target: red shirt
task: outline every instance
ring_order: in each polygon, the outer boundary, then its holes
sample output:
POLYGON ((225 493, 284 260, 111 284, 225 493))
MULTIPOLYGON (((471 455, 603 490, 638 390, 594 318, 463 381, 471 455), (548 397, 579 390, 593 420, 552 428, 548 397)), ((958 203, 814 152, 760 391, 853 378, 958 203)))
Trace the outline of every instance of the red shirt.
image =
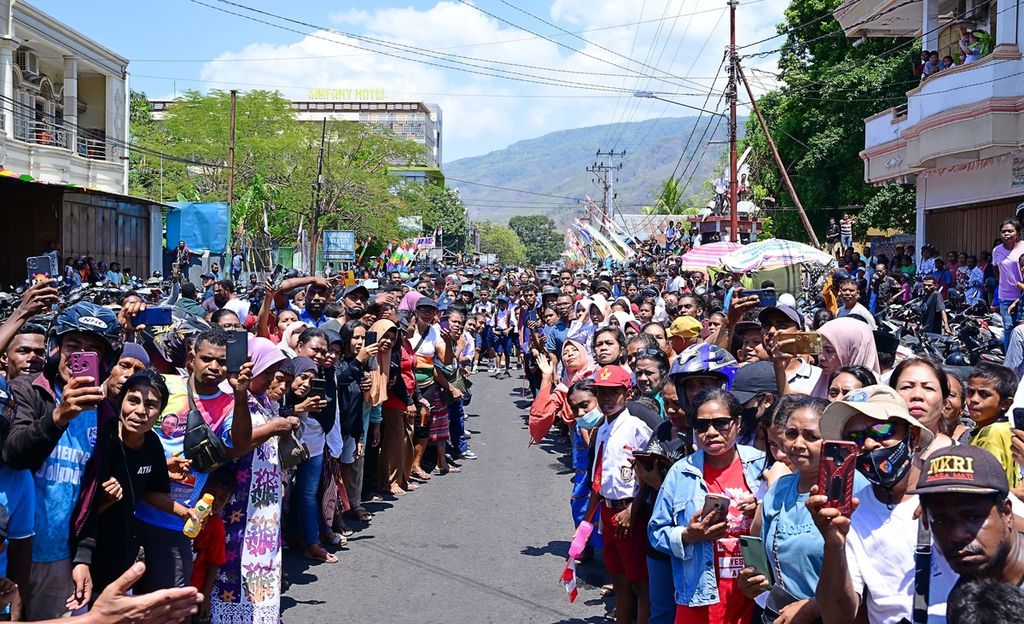
POLYGON ((193 549, 197 554, 194 562, 193 571, 190 581, 191 586, 203 591, 207 578, 207 569, 211 564, 219 567, 226 563, 226 534, 224 522, 219 515, 213 514, 208 517, 203 528, 193 543, 193 549))
POLYGON ((717 604, 701 607, 677 606, 675 624, 746 624, 752 617, 754 602, 740 591, 736 581, 739 572, 744 566, 738 537, 749 533, 752 520, 739 511, 738 501, 749 497, 751 493, 745 482, 741 461, 738 457, 726 468, 715 468, 705 462, 704 479, 708 486, 709 493, 725 495, 731 499, 728 515, 728 527, 725 536, 714 542, 714 554, 719 600, 717 604))
MULTIPOLYGON (((412 346, 408 341, 403 339, 400 344, 400 370, 402 382, 406 385, 408 396, 413 397, 415 390, 414 355, 412 352, 412 346)), ((388 397, 382 407, 385 408, 405 411, 406 405, 400 398, 389 392, 388 397)))

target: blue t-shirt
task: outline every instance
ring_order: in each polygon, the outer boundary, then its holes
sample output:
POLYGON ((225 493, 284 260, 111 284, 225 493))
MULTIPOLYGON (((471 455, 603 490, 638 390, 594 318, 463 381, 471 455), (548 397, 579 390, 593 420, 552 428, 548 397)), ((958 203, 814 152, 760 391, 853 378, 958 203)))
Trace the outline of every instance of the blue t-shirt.
MULTIPOLYGON (((33 561, 37 563, 50 563, 70 558, 69 534, 72 512, 80 493, 81 481, 85 466, 93 451, 97 437, 97 411, 93 409, 81 413, 69 423, 54 449, 34 476, 37 503, 35 513, 35 534, 32 541, 33 561)), ((61 397, 60 391, 55 389, 58 405, 61 397)))
MULTIPOLYGON (((27 470, 16 470, 3 465, 0 469, 0 503, 6 510, 9 516, 8 525, 8 540, 31 538, 34 534, 36 506, 36 494, 31 473, 27 470)), ((7 576, 7 548, 0 552, 0 576, 7 576)))
POLYGON ((547 327, 545 332, 547 336, 546 345, 546 350, 555 353, 558 358, 561 359, 562 346, 568 337, 569 329, 569 325, 560 320, 553 326, 547 327))
POLYGON ((805 505, 809 493, 798 492, 799 474, 790 474, 779 478, 766 493, 762 506, 763 521, 761 533, 769 564, 778 584, 780 572, 785 589, 799 600, 815 596, 823 558, 824 541, 805 505), (774 554, 777 546, 778 557, 774 554))

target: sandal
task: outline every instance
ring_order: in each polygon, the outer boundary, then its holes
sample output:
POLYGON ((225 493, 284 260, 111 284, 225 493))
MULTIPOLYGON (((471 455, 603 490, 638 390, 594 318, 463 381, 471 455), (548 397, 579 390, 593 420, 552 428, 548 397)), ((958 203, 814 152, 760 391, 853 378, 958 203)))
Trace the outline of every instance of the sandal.
POLYGON ((348 539, 343 535, 333 531, 328 532, 324 532, 321 536, 322 541, 335 546, 346 546, 348 543, 348 539))
POLYGON ((421 469, 422 470, 412 472, 411 478, 417 479, 423 482, 429 481, 431 479, 431 475, 421 469))
POLYGON ((357 507, 349 511, 350 514, 358 520, 364 522, 369 522, 373 518, 373 514, 361 507, 357 507))
POLYGON ((449 466, 449 467, 442 469, 439 468, 435 470, 435 474, 442 475, 440 476, 447 475, 449 472, 454 473, 461 473, 461 468, 453 466, 449 466))
POLYGON ((323 547, 318 545, 319 551, 312 552, 307 548, 303 555, 305 559, 322 563, 333 564, 338 562, 338 558, 324 549, 323 547))
POLYGON ((415 483, 409 482, 411 483, 405 484, 407 485, 402 488, 405 492, 410 492, 415 490, 419 488, 420 486, 415 483))
POLYGON ((405 495, 407 491, 396 485, 390 489, 390 496, 400 497, 405 495))

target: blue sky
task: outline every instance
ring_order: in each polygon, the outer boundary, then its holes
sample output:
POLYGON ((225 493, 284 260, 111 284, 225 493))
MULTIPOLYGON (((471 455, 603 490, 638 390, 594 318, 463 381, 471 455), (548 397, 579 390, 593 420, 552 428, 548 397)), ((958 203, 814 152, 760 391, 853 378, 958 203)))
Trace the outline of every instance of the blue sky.
MULTIPOLYGON (((675 94, 667 97, 701 107, 727 43, 728 19, 724 0, 486 0, 474 0, 472 6, 459 0, 353 2, 241 0, 239 4, 312 25, 308 27, 250 13, 218 0, 145 2, 121 0, 30 0, 32 4, 130 60, 131 87, 161 99, 188 89, 275 89, 294 99, 306 99, 309 88, 381 89, 389 99, 412 99, 439 103, 444 111, 445 162, 498 149, 511 143, 565 128, 688 114, 685 108, 629 96, 634 89, 675 94), (437 67, 367 51, 368 45, 336 31, 426 50, 431 54, 458 54, 480 74, 437 67), (204 5, 247 14, 285 28, 260 24, 204 5), (486 75, 502 70, 519 73, 520 82, 486 75)), ((787 0, 740 0, 738 38, 740 44, 773 35, 787 0)), ((773 70, 774 60, 770 57, 749 61, 762 69, 773 70)), ((609 137, 609 141, 626 148, 631 137, 609 137)), ((422 54, 390 48, 395 54, 422 59, 422 54)), ((759 46, 766 50, 782 42, 777 38, 759 46)))

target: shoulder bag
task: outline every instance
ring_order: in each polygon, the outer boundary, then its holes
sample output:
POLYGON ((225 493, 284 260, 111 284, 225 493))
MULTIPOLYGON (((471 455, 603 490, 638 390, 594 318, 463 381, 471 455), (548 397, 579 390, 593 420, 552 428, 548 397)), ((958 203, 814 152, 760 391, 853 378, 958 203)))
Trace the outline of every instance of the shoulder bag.
POLYGON ((186 384, 189 410, 183 444, 185 458, 191 462, 191 468, 202 473, 209 473, 228 462, 227 447, 224 443, 205 420, 202 414, 197 408, 194 398, 190 379, 186 384))

